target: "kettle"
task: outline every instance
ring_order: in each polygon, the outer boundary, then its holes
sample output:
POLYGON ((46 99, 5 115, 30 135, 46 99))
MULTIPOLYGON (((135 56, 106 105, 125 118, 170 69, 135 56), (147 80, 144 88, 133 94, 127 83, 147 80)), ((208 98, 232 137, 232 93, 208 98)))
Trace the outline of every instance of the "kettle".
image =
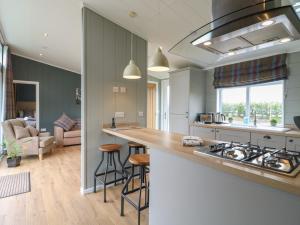
POLYGON ((224 123, 226 118, 224 114, 218 113, 216 113, 215 116, 215 122, 216 124, 220 124, 224 123))

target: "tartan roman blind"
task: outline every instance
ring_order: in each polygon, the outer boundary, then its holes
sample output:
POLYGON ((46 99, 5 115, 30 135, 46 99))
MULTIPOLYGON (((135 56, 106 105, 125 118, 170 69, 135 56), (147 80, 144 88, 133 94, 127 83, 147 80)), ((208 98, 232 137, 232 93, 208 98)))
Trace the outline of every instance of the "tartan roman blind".
POLYGON ((288 75, 286 61, 286 54, 281 54, 273 56, 239 63, 215 68, 214 77, 214 83, 215 88, 235 87, 238 86, 250 85, 268 82, 286 79, 288 78, 288 75))

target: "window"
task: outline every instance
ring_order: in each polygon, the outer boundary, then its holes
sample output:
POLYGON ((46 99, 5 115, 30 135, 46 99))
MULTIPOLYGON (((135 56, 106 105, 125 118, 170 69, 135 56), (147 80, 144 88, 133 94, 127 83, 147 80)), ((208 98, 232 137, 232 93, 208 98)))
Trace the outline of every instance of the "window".
POLYGON ((260 126, 269 126, 273 125, 282 126, 284 121, 283 120, 283 113, 284 85, 283 81, 274 82, 257 85, 245 86, 246 87, 226 88, 218 89, 218 111, 222 112, 226 116, 226 120, 234 124, 253 125, 256 115, 256 124, 260 126), (271 125, 271 121, 273 122, 271 125))

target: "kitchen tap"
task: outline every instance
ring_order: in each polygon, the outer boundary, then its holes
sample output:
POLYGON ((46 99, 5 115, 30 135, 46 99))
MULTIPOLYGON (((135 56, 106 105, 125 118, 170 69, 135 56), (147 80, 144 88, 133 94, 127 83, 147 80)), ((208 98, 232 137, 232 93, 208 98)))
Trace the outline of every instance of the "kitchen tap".
POLYGON ((256 126, 257 125, 257 121, 256 110, 255 110, 253 111, 252 112, 253 117, 254 115, 253 125, 256 126))

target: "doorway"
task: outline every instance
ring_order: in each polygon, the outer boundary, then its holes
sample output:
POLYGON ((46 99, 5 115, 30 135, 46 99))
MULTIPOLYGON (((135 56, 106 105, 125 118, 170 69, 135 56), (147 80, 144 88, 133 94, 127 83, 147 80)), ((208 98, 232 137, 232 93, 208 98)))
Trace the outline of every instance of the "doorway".
POLYGON ((157 110, 158 110, 158 83, 154 82, 148 82, 147 87, 147 128, 159 129, 159 122, 157 110))
POLYGON ((16 114, 16 118, 21 119, 23 119, 26 123, 26 124, 34 127, 39 130, 39 125, 40 127, 39 120, 39 82, 31 81, 15 80, 13 81, 14 87, 15 96, 16 114))

